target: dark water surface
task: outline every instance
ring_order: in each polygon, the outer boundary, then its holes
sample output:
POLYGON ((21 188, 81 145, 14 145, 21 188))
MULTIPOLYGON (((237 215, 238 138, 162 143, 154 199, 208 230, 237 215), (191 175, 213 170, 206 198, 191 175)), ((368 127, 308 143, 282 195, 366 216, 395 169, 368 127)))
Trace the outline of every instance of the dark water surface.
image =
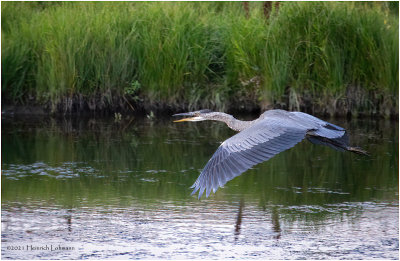
POLYGON ((371 157, 339 152, 304 141, 293 148, 257 166, 231 181, 207 199, 197 200, 196 196, 190 196, 190 187, 219 144, 235 133, 219 122, 172 123, 170 118, 153 120, 133 118, 117 122, 112 119, 21 119, 2 117, 2 259, 76 259, 99 258, 122 259, 187 259, 194 258, 221 259, 399 259, 398 156, 398 122, 361 120, 346 121, 333 119, 331 122, 348 128, 353 145, 362 147, 371 153, 371 157))

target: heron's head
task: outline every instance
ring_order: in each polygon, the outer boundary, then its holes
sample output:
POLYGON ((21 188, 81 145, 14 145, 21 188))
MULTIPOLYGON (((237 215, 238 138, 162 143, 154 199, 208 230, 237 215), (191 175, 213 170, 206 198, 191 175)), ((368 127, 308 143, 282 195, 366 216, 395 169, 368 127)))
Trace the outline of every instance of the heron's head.
POLYGON ((173 121, 175 122, 194 121, 198 121, 211 120, 215 114, 216 113, 208 109, 204 109, 202 110, 191 112, 174 114, 173 116, 189 116, 189 117, 178 120, 173 121))

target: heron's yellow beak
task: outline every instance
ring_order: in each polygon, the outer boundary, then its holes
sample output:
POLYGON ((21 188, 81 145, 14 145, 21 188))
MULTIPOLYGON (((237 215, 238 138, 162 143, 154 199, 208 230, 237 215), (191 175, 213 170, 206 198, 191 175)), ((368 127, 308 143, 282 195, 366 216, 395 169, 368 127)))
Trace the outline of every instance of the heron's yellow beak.
POLYGON ((178 122, 191 121, 195 121, 196 119, 195 118, 197 117, 192 117, 190 118, 186 118, 178 120, 172 121, 174 122, 178 122))
POLYGON ((184 118, 179 120, 175 120, 174 122, 181 122, 188 121, 193 122, 207 120, 203 117, 199 116, 195 116, 195 117, 184 118))

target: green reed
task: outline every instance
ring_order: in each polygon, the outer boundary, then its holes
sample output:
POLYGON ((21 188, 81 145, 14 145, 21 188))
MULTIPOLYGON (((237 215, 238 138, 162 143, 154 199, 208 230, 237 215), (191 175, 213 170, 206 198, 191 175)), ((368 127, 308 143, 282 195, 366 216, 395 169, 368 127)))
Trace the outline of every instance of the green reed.
POLYGON ((389 4, 382 3, 283 2, 278 10, 273 7, 269 18, 265 19, 261 3, 250 3, 250 11, 247 17, 241 2, 208 3, 172 2, 120 2, 116 3, 100 2, 49 2, 45 3, 27 2, 4 2, 2 6, 2 95, 11 103, 34 102, 41 104, 51 104, 54 111, 60 105, 70 107, 74 98, 99 104, 104 108, 116 102, 116 97, 123 97, 136 103, 163 104, 187 108, 210 107, 217 109, 226 109, 241 102, 249 101, 262 107, 271 104, 283 104, 290 109, 299 109, 305 102, 305 96, 317 105, 333 104, 334 109, 345 104, 346 108, 367 112, 381 109, 382 104, 397 108, 398 84, 398 17, 390 11, 389 4))

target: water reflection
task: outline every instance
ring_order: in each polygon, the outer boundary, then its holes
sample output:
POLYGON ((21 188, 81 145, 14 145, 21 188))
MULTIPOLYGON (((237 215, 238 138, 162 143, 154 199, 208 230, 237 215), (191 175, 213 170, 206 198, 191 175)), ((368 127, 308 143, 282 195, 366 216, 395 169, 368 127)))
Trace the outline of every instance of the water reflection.
POLYGON ((40 244, 78 242, 77 250, 72 253, 30 253, 2 251, 3 258, 127 258, 266 258, 283 259, 310 258, 314 259, 335 258, 381 258, 398 259, 398 123, 387 121, 331 121, 350 130, 352 145, 363 147, 372 154, 369 158, 336 151, 304 142, 266 162, 257 166, 231 181, 208 198, 200 201, 190 195, 190 187, 219 144, 235 133, 219 122, 201 122, 184 126, 172 124, 169 119, 150 120, 133 118, 126 118, 119 122, 109 119, 5 119, 2 124, 2 243, 33 242, 40 244))
POLYGON ((277 234, 273 237, 276 239, 280 239, 281 235, 281 229, 279 219, 278 207, 276 206, 275 205, 272 209, 271 213, 272 215, 271 219, 272 223, 273 231, 277 234))
POLYGON ((239 208, 236 221, 235 228, 235 241, 237 241, 240 234, 241 225, 242 221, 243 212, 244 204, 244 199, 242 198, 239 203, 239 208))
POLYGON ((73 213, 72 209, 67 209, 67 212, 65 216, 67 227, 68 232, 72 232, 72 213, 73 215, 72 211, 73 213))

